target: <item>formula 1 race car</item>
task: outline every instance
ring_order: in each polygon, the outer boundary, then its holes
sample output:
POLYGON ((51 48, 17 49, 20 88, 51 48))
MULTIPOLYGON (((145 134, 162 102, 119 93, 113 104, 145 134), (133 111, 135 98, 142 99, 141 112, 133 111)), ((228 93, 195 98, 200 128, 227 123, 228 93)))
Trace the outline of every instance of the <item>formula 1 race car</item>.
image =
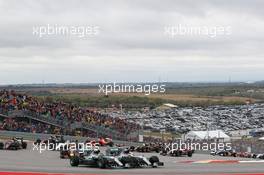
POLYGON ((76 142, 70 142, 66 141, 64 145, 60 147, 60 158, 62 159, 69 158, 75 155, 75 152, 81 152, 79 151, 85 149, 80 147, 82 146, 77 144, 79 143, 75 141, 76 142))
POLYGON ((256 154, 247 152, 240 152, 236 153, 237 158, 238 157, 249 158, 255 158, 258 156, 256 154))
POLYGON ((72 155, 73 157, 73 151, 75 151, 70 149, 71 147, 70 143, 69 145, 65 144, 64 147, 60 148, 60 157, 61 159, 70 158, 72 155))
POLYGON ((15 137, 15 139, 18 143, 19 141, 20 146, 21 144, 22 149, 26 149, 27 147, 27 141, 26 143, 22 137, 15 137))
POLYGON ((82 152, 74 151, 73 153, 74 155, 70 157, 70 162, 71 166, 85 165, 93 167, 105 168, 110 167, 121 167, 122 165, 122 164, 117 158, 109 156, 105 156, 102 154, 101 154, 99 149, 89 149, 82 152))
POLYGON ((87 143, 88 143, 94 146, 108 146, 113 147, 114 145, 114 141, 113 143, 112 139, 108 138, 104 138, 103 137, 99 138, 96 142, 96 140, 92 140, 88 139, 84 142, 87 143))
POLYGON ((93 146, 100 146, 100 144, 95 140, 93 140, 87 139, 85 142, 86 145, 87 143, 93 146))
POLYGON ((264 154, 260 154, 256 155, 256 158, 260 159, 264 159, 264 154))
POLYGON ((250 153, 246 152, 236 152, 233 150, 219 150, 217 151, 213 150, 210 154, 215 156, 216 155, 223 156, 236 157, 251 158, 257 158, 257 154, 250 153))
MULTIPOLYGON (((52 136, 47 140, 44 140, 43 143, 47 145, 48 147, 49 145, 49 148, 54 150, 56 149, 56 145, 60 144, 61 143, 65 143, 64 137, 59 135, 54 136, 56 137, 52 136)), ((36 143, 38 141, 37 139, 36 143)))
POLYGON ((237 153, 231 150, 221 150, 215 151, 217 150, 212 150, 210 154, 214 156, 216 155, 221 156, 226 156, 237 157, 237 153))
POLYGON ((173 156, 177 157, 181 156, 185 156, 192 157, 192 156, 194 152, 193 150, 186 149, 184 150, 176 150, 171 152, 170 155, 173 156))
POLYGON ((194 150, 188 149, 181 149, 169 150, 163 149, 161 153, 159 154, 165 156, 167 155, 175 157, 179 157, 184 156, 192 157, 192 156, 194 152, 194 150))
POLYGON ((110 148, 106 150, 106 155, 111 156, 117 157, 123 165, 123 167, 127 168, 131 168, 148 167, 152 167, 154 168, 160 166, 164 166, 164 163, 159 161, 159 158, 156 156, 152 156, 149 158, 147 158, 143 156, 136 156, 131 153, 130 154, 130 149, 126 148, 125 149, 120 147, 116 148, 110 148))
POLYGON ((162 149, 162 145, 156 144, 143 144, 142 146, 136 147, 131 146, 130 149, 131 151, 144 152, 154 152, 159 153, 162 149))
POLYGON ((112 140, 113 139, 107 138, 100 138, 98 141, 99 145, 102 146, 110 146, 110 147, 114 146, 114 144, 112 140))
POLYGON ((148 159, 144 157, 140 156, 133 156, 133 155, 129 153, 128 149, 127 148, 125 152, 123 148, 108 148, 105 153, 105 155, 100 153, 100 149, 93 149, 87 150, 83 153, 75 153, 75 155, 70 158, 70 162, 71 166, 77 166, 81 164, 95 167, 104 168, 113 168, 117 167, 124 168, 131 168, 147 166, 157 167, 158 166, 163 166, 163 162, 159 161, 158 157, 154 156, 153 156, 148 159))
POLYGON ((27 147, 27 143, 25 142, 24 141, 22 137, 14 137, 14 138, 4 143, 2 141, 0 144, 0 149, 15 150, 22 149, 26 149, 27 147))

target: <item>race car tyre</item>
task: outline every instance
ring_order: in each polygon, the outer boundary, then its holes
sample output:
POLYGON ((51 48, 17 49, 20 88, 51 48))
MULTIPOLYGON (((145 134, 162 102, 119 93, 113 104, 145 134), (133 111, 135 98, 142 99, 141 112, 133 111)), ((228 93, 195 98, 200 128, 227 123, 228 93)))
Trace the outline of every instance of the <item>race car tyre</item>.
POLYGON ((164 152, 160 153, 160 155, 165 156, 168 154, 166 153, 162 153, 164 152))
POLYGON ((149 159, 150 162, 152 166, 154 166, 156 162, 157 164, 159 162, 159 158, 156 156, 151 156, 149 159))
POLYGON ((187 154, 188 157, 192 157, 192 153, 193 154, 190 150, 187 154))
POLYGON ((0 142, 0 150, 4 149, 4 143, 0 142))
POLYGON ((75 156, 71 158, 70 161, 71 166, 75 166, 74 167, 79 165, 79 158, 76 156, 75 156))
POLYGON ((174 156, 179 157, 180 156, 180 152, 178 151, 177 150, 174 154, 174 156))
POLYGON ((65 158, 64 154, 60 153, 60 158, 63 159, 65 158))
POLYGON ((135 151, 135 147, 133 146, 131 146, 129 150, 132 152, 135 151))
POLYGON ((106 163, 104 159, 99 159, 97 163, 98 167, 102 169, 106 168, 106 163))
POLYGON ((155 152, 158 153, 160 152, 160 149, 156 148, 158 149, 155 149, 155 152))
POLYGON ((225 156, 224 153, 219 153, 219 156, 225 156))
POLYGON ((22 142, 22 148, 25 149, 27 148, 27 143, 26 142, 22 142))
POLYGON ((109 145, 111 147, 115 146, 114 145, 114 143, 113 142, 109 142, 108 146, 109 145))

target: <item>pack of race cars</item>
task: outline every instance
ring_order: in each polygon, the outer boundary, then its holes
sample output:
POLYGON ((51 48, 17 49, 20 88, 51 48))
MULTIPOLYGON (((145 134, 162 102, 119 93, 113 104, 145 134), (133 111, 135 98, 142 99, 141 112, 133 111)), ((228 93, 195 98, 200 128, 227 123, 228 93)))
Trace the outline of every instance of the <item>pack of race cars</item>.
MULTIPOLYGON (((144 144, 140 146, 136 147, 132 146, 130 147, 126 147, 123 145, 115 145, 111 139, 107 138, 100 138, 96 141, 87 139, 84 143, 89 143, 91 146, 87 148, 75 147, 75 149, 71 149, 71 144, 79 142, 77 140, 73 141, 67 141, 61 136, 52 136, 48 139, 43 141, 38 139, 33 143, 37 145, 43 144, 47 144, 47 145, 51 143, 57 145, 57 144, 61 145, 59 148, 60 158, 68 158, 71 166, 75 167, 85 165, 85 166, 101 168, 136 168, 151 167, 155 168, 160 166, 164 166, 164 163, 160 161, 158 156, 153 155, 149 157, 135 155, 131 152, 145 152, 152 153, 150 152, 159 153, 163 156, 175 156, 173 157, 185 156, 192 157, 194 150, 184 149, 186 150, 169 150, 161 144, 144 144), (99 146, 108 146, 104 153, 100 151, 99 146)), ((227 150, 213 150, 210 154, 212 155, 248 158, 253 158, 264 159, 264 154, 256 154, 245 152, 236 152, 233 150, 227 150)), ((13 138, 4 142, 0 142, 0 149, 12 150, 27 149, 27 142, 24 141, 22 137, 13 137, 13 138)), ((53 150, 59 150, 57 149, 50 149, 53 150)))
MULTIPOLYGON (((97 140, 99 141, 87 139, 84 143, 85 144, 87 144, 93 147, 106 146, 112 147, 114 146, 114 142, 109 138, 104 138, 102 137, 97 140)), ((78 145, 78 141, 73 141, 75 142, 73 142, 68 141, 63 143, 67 143, 60 149, 60 158, 69 158, 73 153, 73 152, 70 148, 75 145, 72 144, 74 143, 78 145)))
POLYGON ((192 149, 168 149, 164 144, 160 143, 150 143, 148 144, 144 144, 141 146, 136 147, 132 146, 130 148, 131 151, 151 153, 152 152, 160 153, 160 155, 165 156, 179 157, 184 156, 192 157, 193 153, 194 155, 194 150, 192 149))
POLYGON ((215 156, 219 155, 217 156, 233 157, 249 158, 258 159, 264 159, 264 154, 258 154, 247 152, 237 152, 233 150, 221 150, 215 151, 217 150, 212 150, 210 154, 214 156, 215 156))
POLYGON ((130 150, 132 149, 123 147, 123 145, 114 145, 112 139, 108 138, 99 138, 98 141, 88 139, 82 144, 79 143, 78 140, 72 141, 67 141, 61 136, 53 136, 48 139, 42 141, 38 139, 33 143, 40 145, 41 143, 49 145, 50 144, 61 145, 56 149, 51 149, 59 151, 60 158, 64 159, 67 158, 70 160, 70 165, 73 166, 86 165, 86 166, 102 168, 132 168, 151 167, 155 168, 156 167, 165 165, 164 163, 159 161, 159 157, 155 156, 146 157, 142 156, 135 156, 130 150), (100 151, 99 147, 108 146, 104 154, 100 151), (89 144, 88 148, 86 144, 89 144))
MULTIPOLYGON (((155 168, 159 166, 164 166, 164 163, 159 161, 159 157, 155 156, 146 157, 142 156, 137 156, 132 153, 129 148, 119 147, 114 147, 113 141, 110 139, 105 139, 101 138, 96 142, 88 140, 86 142, 90 143, 91 147, 83 149, 79 147, 75 149, 69 149, 74 142, 66 142, 62 136, 53 136, 46 140, 42 140, 38 139, 33 143, 39 146, 42 144, 61 144, 60 151, 60 158, 69 158, 70 164, 72 166, 76 166, 85 165, 90 167, 107 168, 136 168, 151 167, 155 168), (100 152, 99 146, 109 146, 104 153, 100 152)), ((12 150, 27 149, 27 143, 20 137, 15 137, 5 142, 0 142, 0 149, 12 150)), ((57 149, 50 149, 55 151, 57 149)))
MULTIPOLYGON (((86 165, 86 166, 102 168, 132 168, 149 167, 153 167, 153 168, 164 165, 164 163, 159 161, 159 157, 155 156, 146 157, 142 156, 136 156, 131 152, 129 148, 125 148, 120 145, 116 145, 114 148, 114 144, 112 140, 108 138, 100 138, 97 143, 95 140, 91 140, 87 139, 83 144, 79 144, 78 140, 72 141, 65 141, 63 137, 57 136, 53 137, 53 136, 47 140, 42 141, 39 139, 36 140, 34 144, 42 144, 40 143, 48 144, 52 143, 53 144, 60 144, 59 150, 60 154, 60 158, 64 159, 67 158, 70 160, 70 165, 73 166, 86 165), (109 146, 104 153, 100 152, 99 146, 109 146), (86 144, 90 145, 87 148, 86 144)), ((57 150, 56 148, 52 150, 57 150)))

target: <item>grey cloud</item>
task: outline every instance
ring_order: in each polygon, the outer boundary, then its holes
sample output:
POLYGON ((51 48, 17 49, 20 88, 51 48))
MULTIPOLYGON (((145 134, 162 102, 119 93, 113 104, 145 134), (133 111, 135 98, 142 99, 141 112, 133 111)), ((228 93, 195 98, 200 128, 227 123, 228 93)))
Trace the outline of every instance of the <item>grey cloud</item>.
POLYGON ((83 82, 111 80, 127 81, 148 81, 155 80, 159 77, 172 81, 188 81, 223 80, 229 75, 234 74, 237 80, 255 80, 263 78, 259 75, 264 73, 261 67, 264 63, 263 57, 264 27, 264 13, 262 9, 264 2, 259 0, 214 0, 194 1, 188 0, 184 1, 172 0, 137 0, 133 1, 123 0, 100 0, 96 1, 76 0, 57 1, 45 0, 36 1, 32 0, 12 0, 8 1, 0 0, 0 64, 4 66, 3 70, 8 71, 8 79, 6 73, 0 72, 0 84, 22 82, 37 82, 39 77, 51 82, 83 82), (49 24, 54 24, 71 26, 87 26, 92 25, 99 26, 100 32, 98 36, 84 38, 53 36, 41 38, 32 35, 32 27, 49 24), (178 24, 214 26, 220 25, 232 27, 232 34, 228 36, 219 36, 212 38, 201 36, 178 36, 174 38, 170 38, 164 35, 164 27, 170 25, 178 25, 178 24), (232 59, 233 69, 229 64, 232 59), (198 73, 189 73, 193 70, 198 73), (28 77, 26 81, 22 79, 28 77))

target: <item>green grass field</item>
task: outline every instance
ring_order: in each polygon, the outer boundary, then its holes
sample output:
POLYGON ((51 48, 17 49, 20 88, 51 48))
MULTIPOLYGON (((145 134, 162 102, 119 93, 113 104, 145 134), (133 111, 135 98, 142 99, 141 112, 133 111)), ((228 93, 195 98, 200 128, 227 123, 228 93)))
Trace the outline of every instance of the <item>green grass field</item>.
POLYGON ((118 106, 121 104, 125 108, 139 108, 146 107, 155 108, 165 103, 171 103, 180 106, 198 106, 205 107, 211 105, 235 105, 246 104, 246 102, 256 103, 257 102, 264 102, 264 84, 208 84, 199 84, 175 85, 168 84, 168 86, 165 93, 152 93, 151 95, 147 96, 142 93, 113 93, 106 96, 98 92, 99 89, 95 86, 70 86, 34 87, 12 87, 12 89, 17 89, 20 91, 26 92, 39 98, 46 101, 55 101, 59 100, 84 106, 107 108, 107 107, 118 106))

